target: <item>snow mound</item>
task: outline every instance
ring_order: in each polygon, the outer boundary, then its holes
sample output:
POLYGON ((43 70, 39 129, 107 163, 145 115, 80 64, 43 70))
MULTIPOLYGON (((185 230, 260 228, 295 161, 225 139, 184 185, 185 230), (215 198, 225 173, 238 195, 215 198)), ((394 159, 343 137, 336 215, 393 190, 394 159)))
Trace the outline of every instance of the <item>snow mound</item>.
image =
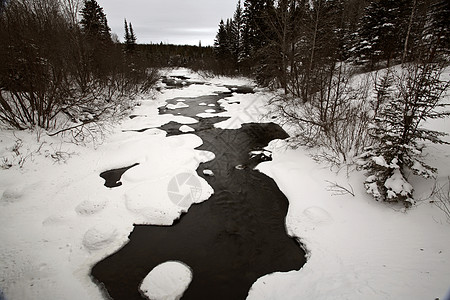
POLYGON ((21 198, 22 198, 24 194, 23 190, 23 186, 19 185, 18 186, 14 186, 6 188, 6 189, 3 193, 1 198, 1 202, 10 203, 15 202, 21 198))
POLYGON ((136 215, 135 223, 143 224, 164 225, 171 225, 174 219, 179 218, 180 211, 170 201, 167 196, 167 188, 164 188, 163 185, 155 184, 151 182, 145 182, 130 190, 125 195, 125 205, 128 210, 136 215), (160 195, 158 196, 152 196, 150 195, 160 195))
POLYGON ((183 108, 187 108, 190 106, 182 102, 177 102, 177 104, 169 104, 165 107, 168 109, 175 110, 173 109, 183 108))
POLYGON ((75 209, 76 213, 80 215, 85 215, 87 216, 95 214, 101 211, 107 206, 107 202, 106 199, 104 200, 94 201, 90 200, 86 200, 80 203, 75 209))
POLYGON ((322 208, 316 206, 312 206, 307 208, 303 211, 303 216, 307 218, 309 222, 313 223, 314 224, 324 224, 329 222, 333 220, 329 212, 322 208))
POLYGON ((194 132, 195 130, 195 129, 191 127, 186 125, 182 125, 179 129, 180 131, 184 133, 189 132, 194 132))
POLYGON ((67 213, 62 213, 60 214, 55 214, 50 216, 45 219, 42 223, 43 226, 64 226, 68 224, 72 219, 70 215, 67 213))
POLYGON ((113 242, 114 242, 117 236, 117 229, 110 224, 98 224, 87 231, 84 235, 82 243, 85 248, 91 251, 100 250, 105 248, 113 242))
POLYGON ((215 159, 215 155, 213 152, 202 150, 198 150, 196 153, 195 159, 200 163, 204 163, 212 160, 215 159))
POLYGON ((176 300, 180 299, 192 280, 192 272, 190 268, 183 263, 174 261, 168 261, 157 266, 145 277, 140 287, 140 291, 149 299, 156 300, 176 300))
POLYGON ((204 171, 203 169, 203 174, 207 176, 214 176, 214 172, 212 170, 206 169, 204 171))

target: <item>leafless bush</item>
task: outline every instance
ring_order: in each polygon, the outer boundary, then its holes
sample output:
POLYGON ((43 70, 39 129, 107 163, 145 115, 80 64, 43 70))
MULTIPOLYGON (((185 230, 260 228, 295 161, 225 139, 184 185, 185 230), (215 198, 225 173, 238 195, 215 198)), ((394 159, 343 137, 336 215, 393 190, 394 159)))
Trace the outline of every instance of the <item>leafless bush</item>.
POLYGON ((34 155, 41 149, 42 143, 36 151, 31 151, 29 147, 24 147, 24 143, 22 139, 15 137, 16 139, 13 145, 6 148, 7 150, 6 155, 1 157, 0 168, 4 169, 8 169, 14 166, 19 166, 17 167, 22 168, 27 161, 32 160, 34 155))
POLYGON ((364 100, 367 96, 368 90, 368 82, 363 82, 357 86, 352 86, 349 70, 340 64, 331 67, 321 80, 322 84, 306 103, 302 99, 291 97, 285 95, 275 98, 272 102, 283 117, 285 122, 293 125, 298 128, 295 136, 291 139, 294 146, 320 147, 326 150, 327 160, 334 164, 348 163, 367 146, 368 140, 367 130, 370 119, 370 108, 364 100))
POLYGON ((122 45, 114 43, 110 40, 100 40, 87 36, 77 23, 76 13, 79 8, 80 0, 16 0, 9 3, 0 16, 0 90, 0 122, 18 129, 38 127, 46 129, 60 129, 61 124, 66 124, 68 128, 80 128, 97 121, 109 119, 129 107, 129 99, 138 93, 148 91, 157 80, 157 72, 147 69, 138 56, 128 57, 123 53, 122 45), (61 116, 70 121, 65 123, 60 120, 61 116))
POLYGON ((447 217, 447 221, 450 222, 450 177, 448 177, 446 183, 442 185, 443 184, 439 184, 436 180, 431 196, 434 200, 432 201, 438 208, 444 212, 447 217))

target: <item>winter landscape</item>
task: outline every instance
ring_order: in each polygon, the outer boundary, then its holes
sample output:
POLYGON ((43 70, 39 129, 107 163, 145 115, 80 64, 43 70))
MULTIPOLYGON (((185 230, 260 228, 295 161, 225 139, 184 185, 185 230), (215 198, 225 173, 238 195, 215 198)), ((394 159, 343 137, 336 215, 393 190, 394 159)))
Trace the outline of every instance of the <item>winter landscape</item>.
POLYGON ((138 45, 132 25, 125 20, 124 42, 112 40, 100 1, 12 0, 0 3, 0 83, 0 299, 450 299, 450 151, 449 87, 450 83, 448 5, 447 1, 239 1, 233 18, 220 22, 214 46, 138 45))

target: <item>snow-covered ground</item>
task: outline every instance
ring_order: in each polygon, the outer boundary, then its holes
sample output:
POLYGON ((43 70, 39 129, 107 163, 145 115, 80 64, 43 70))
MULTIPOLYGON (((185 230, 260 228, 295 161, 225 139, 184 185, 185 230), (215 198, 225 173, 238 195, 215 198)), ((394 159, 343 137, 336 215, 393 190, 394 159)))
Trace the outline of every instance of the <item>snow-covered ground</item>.
MULTIPOLYGON (((203 85, 191 85, 181 89, 166 90, 143 99, 133 113, 136 117, 125 121, 110 130, 104 143, 97 146, 80 146, 37 132, 0 131, 0 165, 13 167, 0 170, 0 289, 6 299, 104 299, 102 292, 89 276, 90 267, 125 244, 134 224, 171 224, 186 208, 175 205, 170 199, 168 189, 170 181, 179 174, 192 174, 202 184, 201 195, 195 198, 196 202, 204 201, 214 192, 205 181, 196 175, 195 170, 200 163, 215 158, 212 153, 195 150, 202 142, 190 126, 197 120, 177 115, 177 107, 170 107, 174 115, 158 115, 158 109, 168 98, 201 96, 227 90, 222 84, 252 84, 243 78, 204 78, 185 69, 169 71, 176 75, 185 75, 196 81, 208 81, 203 85), (99 174, 104 171, 128 166, 139 163, 122 176, 120 187, 108 190, 99 174), (186 125, 179 129, 187 134, 169 137, 156 127, 171 121, 186 125), (140 133, 131 130, 150 129, 140 133)), ((359 172, 331 172, 327 166, 316 164, 304 149, 288 149, 283 141, 273 141, 268 148, 273 151, 273 161, 261 163, 257 168, 275 180, 291 202, 285 224, 289 234, 300 238, 308 254, 308 261, 301 270, 267 275, 259 279, 252 287, 248 299, 437 299, 443 299, 450 286, 450 225, 441 211, 427 200, 434 182, 412 177, 419 205, 406 210, 374 201, 363 188, 364 175, 359 172), (332 184, 353 187, 355 195, 335 195, 332 184)), ((236 94, 220 102, 227 111, 217 114, 232 117, 216 126, 223 128, 237 128, 244 122, 268 121, 264 116, 270 95, 261 90, 254 94, 236 94)), ((179 288, 189 284, 191 274, 187 267, 173 261, 149 274, 140 289, 144 292, 157 285, 161 299, 174 299, 179 288), (173 283, 168 288, 162 278, 173 283)), ((443 180, 450 175, 449 146, 440 145, 429 147, 429 164, 439 167, 439 178, 443 180)), ((434 122, 429 126, 450 132, 449 119, 434 122)), ((206 115, 218 115, 210 110, 206 115)), ((187 105, 180 101, 179 107, 187 105)))

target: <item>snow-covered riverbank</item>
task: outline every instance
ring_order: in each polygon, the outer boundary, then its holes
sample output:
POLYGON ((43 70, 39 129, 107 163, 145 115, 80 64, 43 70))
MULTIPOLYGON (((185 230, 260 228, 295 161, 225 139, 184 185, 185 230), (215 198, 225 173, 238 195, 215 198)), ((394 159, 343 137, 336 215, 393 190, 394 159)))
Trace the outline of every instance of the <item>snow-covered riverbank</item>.
MULTIPOLYGON (((194 84, 181 89, 169 89, 143 100, 133 113, 137 117, 124 121, 110 132, 104 143, 96 148, 77 146, 42 134, 38 143, 36 133, 0 131, 0 158, 5 157, 15 165, 8 170, 0 169, 0 288, 8 300, 21 299, 103 299, 102 293, 89 277, 90 267, 125 244, 134 224, 170 224, 184 211, 170 201, 167 191, 168 182, 181 171, 194 174, 199 164, 213 158, 212 153, 195 150, 203 141, 193 133, 169 137, 157 127, 172 121, 191 126, 196 120, 177 115, 176 107, 172 116, 158 114, 158 107, 164 105, 166 100, 178 97, 194 97, 227 90, 222 84, 250 84, 243 79, 212 78, 207 80, 209 84, 194 84), (139 166, 129 170, 122 178, 122 186, 111 190, 103 186, 104 180, 98 176, 102 171, 131 165, 137 162, 139 166), (143 133, 122 130, 138 130, 151 127, 143 133), (152 194, 151 200, 144 195, 152 194), (23 168, 18 167, 23 159, 23 168)), ((407 211, 376 202, 364 191, 362 173, 354 172, 348 177, 344 170, 337 174, 314 162, 303 149, 289 150, 279 141, 268 146, 273 152, 273 161, 261 163, 257 168, 273 178, 291 202, 285 224, 289 233, 300 238, 309 254, 308 261, 301 270, 264 276, 256 282, 250 292, 249 299, 436 299, 443 299, 450 286, 450 225, 441 211, 428 201, 419 201, 418 205, 407 211), (354 187, 355 198, 348 194, 336 196, 332 190, 333 183, 354 187)), ((222 101, 222 106, 228 111, 218 114, 232 117, 217 125, 223 128, 237 128, 244 122, 258 122, 272 120, 264 118, 270 94, 260 91, 254 94, 235 95, 222 101)), ((439 169, 440 179, 450 175, 449 146, 432 146, 430 150, 430 159, 439 169)), ((414 179, 418 199, 425 199, 430 193, 433 182, 414 179)), ((205 201, 214 192, 203 179, 197 176, 202 185, 202 193, 197 201, 205 201)), ((171 71, 176 75, 185 75, 196 81, 207 81, 185 69, 171 71)), ((432 125, 450 133, 449 119, 432 125)))

